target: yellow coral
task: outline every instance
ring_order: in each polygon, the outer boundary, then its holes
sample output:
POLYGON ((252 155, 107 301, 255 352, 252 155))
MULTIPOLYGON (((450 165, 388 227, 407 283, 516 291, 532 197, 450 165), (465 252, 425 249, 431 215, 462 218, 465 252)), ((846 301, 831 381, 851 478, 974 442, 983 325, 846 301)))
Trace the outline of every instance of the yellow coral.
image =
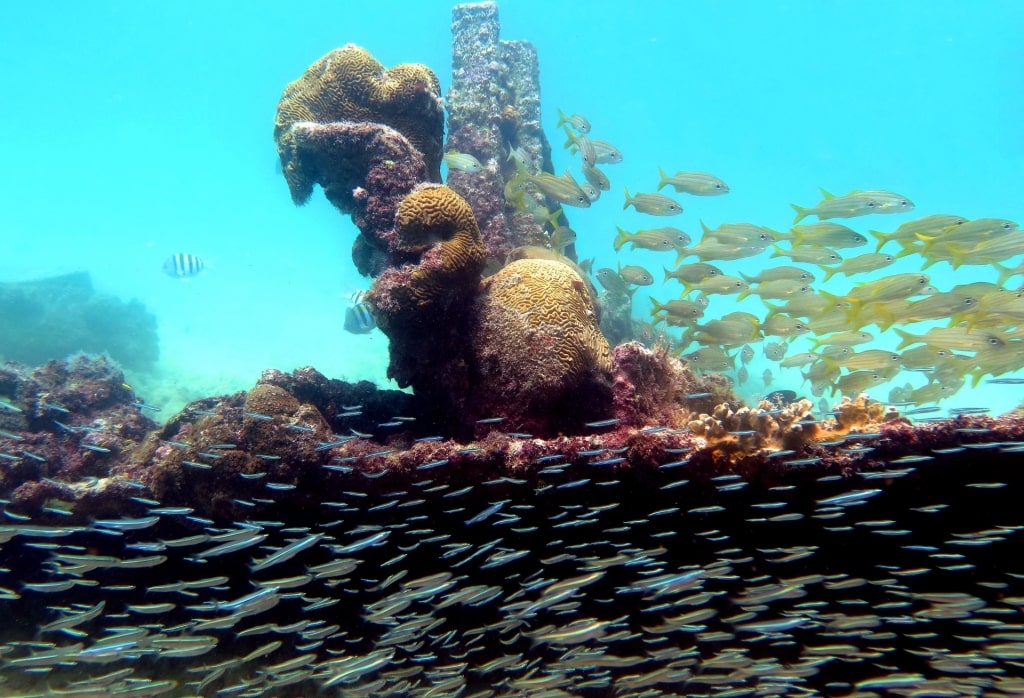
POLYGON ((439 181, 444 122, 438 77, 427 67, 419 64, 403 64, 387 70, 363 48, 349 44, 327 54, 310 66, 300 78, 286 86, 277 108, 274 136, 279 143, 291 125, 299 121, 326 123, 340 121, 369 122, 385 124, 399 131, 420 151, 433 178, 439 181))
POLYGON ((396 217, 397 240, 394 247, 400 252, 421 255, 420 263, 412 273, 412 280, 408 289, 416 303, 420 304, 432 301, 455 290, 460 286, 474 289, 485 262, 485 251, 481 234, 473 212, 466 201, 454 191, 444 186, 425 186, 413 192, 400 203, 396 217))
POLYGON ((531 385, 538 379, 554 386, 593 372, 610 373, 612 369, 612 353, 598 326, 596 315, 584 282, 569 266, 555 261, 536 259, 523 259, 511 263, 485 282, 486 296, 481 336, 478 341, 484 357, 491 348, 501 359, 502 367, 490 367, 505 372, 518 384, 531 385))

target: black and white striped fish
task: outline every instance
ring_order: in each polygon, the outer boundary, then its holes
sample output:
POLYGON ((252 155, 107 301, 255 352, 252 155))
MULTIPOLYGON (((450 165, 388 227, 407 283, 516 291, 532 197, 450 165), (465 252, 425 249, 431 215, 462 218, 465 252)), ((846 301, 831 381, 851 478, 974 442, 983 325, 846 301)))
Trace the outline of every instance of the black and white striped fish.
POLYGON ((205 267, 203 260, 198 256, 186 253, 176 253, 166 260, 162 268, 164 272, 170 276, 184 279, 194 277, 200 273, 205 267))
POLYGON ((352 294, 350 298, 350 304, 346 309, 344 324, 344 329, 350 333, 359 334, 369 333, 377 326, 369 304, 365 299, 365 291, 359 291, 352 294))

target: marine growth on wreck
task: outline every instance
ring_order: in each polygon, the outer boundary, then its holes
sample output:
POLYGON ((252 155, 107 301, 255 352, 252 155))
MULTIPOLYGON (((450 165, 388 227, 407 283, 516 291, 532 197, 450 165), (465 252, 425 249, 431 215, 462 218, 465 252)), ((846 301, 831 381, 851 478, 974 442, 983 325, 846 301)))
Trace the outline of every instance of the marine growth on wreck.
POLYGON ((388 341, 388 375, 403 391, 329 378, 311 366, 288 372, 268 368, 247 391, 198 399, 163 422, 111 357, 81 354, 35 366, 7 362, 0 372, 0 694, 12 696, 918 696, 1024 694, 1024 561, 1021 557, 1024 419, 1017 411, 996 417, 984 406, 957 406, 932 419, 938 404, 969 382, 1013 386, 1024 360, 1018 328, 1020 231, 1012 220, 919 213, 901 193, 862 189, 793 208, 797 218, 788 232, 739 221, 688 233, 668 221, 690 207, 726 205, 729 175, 653 168, 651 186, 616 181, 614 166, 630 156, 602 138, 599 121, 565 109, 549 130, 576 163, 558 176, 540 118, 539 55, 529 42, 502 40, 495 3, 455 6, 451 87, 444 99, 434 68, 412 62, 385 68, 366 48, 351 43, 328 52, 282 89, 273 131, 283 177, 296 205, 321 192, 359 228, 351 259, 373 285, 361 301, 388 341), (647 222, 633 230, 609 224, 608 241, 622 263, 597 269, 576 254, 573 210, 602 207, 647 222), (953 284, 938 268, 984 267, 993 280, 953 284), (923 214, 884 232, 884 213, 923 214), (664 259, 664 279, 647 267, 637 249, 664 259), (764 365, 756 397, 748 393, 752 367, 764 365))

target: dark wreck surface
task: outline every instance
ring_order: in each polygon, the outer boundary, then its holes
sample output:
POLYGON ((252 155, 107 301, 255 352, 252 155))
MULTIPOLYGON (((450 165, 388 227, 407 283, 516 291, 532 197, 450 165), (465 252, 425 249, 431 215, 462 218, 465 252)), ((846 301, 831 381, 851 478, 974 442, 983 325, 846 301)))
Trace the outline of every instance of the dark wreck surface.
POLYGON ((270 370, 252 391, 198 401, 160 427, 147 418, 145 403, 124 391, 119 370, 101 359, 80 358, 31 370, 8 364, 2 374, 0 577, 0 662, 8 696, 107 691, 109 695, 740 695, 1012 695, 1020 691, 1024 562, 1019 556, 1022 429, 1020 416, 972 415, 918 425, 865 403, 848 403, 826 420, 808 420, 801 405, 742 411, 724 403, 691 413, 690 425, 598 423, 583 432, 541 439, 495 424, 481 424, 472 441, 420 432, 409 396, 328 380, 310 368, 286 374, 270 370))

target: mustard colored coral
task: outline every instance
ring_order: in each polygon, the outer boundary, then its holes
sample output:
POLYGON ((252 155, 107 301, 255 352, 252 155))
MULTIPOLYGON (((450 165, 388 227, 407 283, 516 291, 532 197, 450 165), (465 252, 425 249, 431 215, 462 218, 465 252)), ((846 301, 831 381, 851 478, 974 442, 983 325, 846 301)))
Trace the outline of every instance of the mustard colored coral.
POLYGON ((479 403, 491 406, 500 405, 513 420, 531 415, 545 414, 545 408, 564 400, 580 386, 595 381, 610 384, 612 353, 599 328, 594 308, 582 278, 568 266, 556 261, 537 259, 524 259, 513 262, 484 281, 473 352, 479 373, 482 392, 479 403))
POLYGON ((402 291, 418 309, 450 294, 455 294, 463 298, 474 291, 485 263, 485 252, 480 231, 472 210, 462 197, 448 187, 436 185, 423 185, 402 200, 398 207, 394 236, 390 241, 389 252, 393 262, 400 264, 407 262, 414 264, 409 281, 402 291))
POLYGON ((387 70, 366 50, 351 43, 327 54, 311 65, 299 79, 287 85, 277 108, 274 136, 280 147, 292 124, 303 121, 326 123, 344 121, 381 123, 392 127, 404 135, 423 156, 432 180, 439 181, 444 127, 444 113, 437 76, 428 67, 418 64, 403 64, 387 70))

